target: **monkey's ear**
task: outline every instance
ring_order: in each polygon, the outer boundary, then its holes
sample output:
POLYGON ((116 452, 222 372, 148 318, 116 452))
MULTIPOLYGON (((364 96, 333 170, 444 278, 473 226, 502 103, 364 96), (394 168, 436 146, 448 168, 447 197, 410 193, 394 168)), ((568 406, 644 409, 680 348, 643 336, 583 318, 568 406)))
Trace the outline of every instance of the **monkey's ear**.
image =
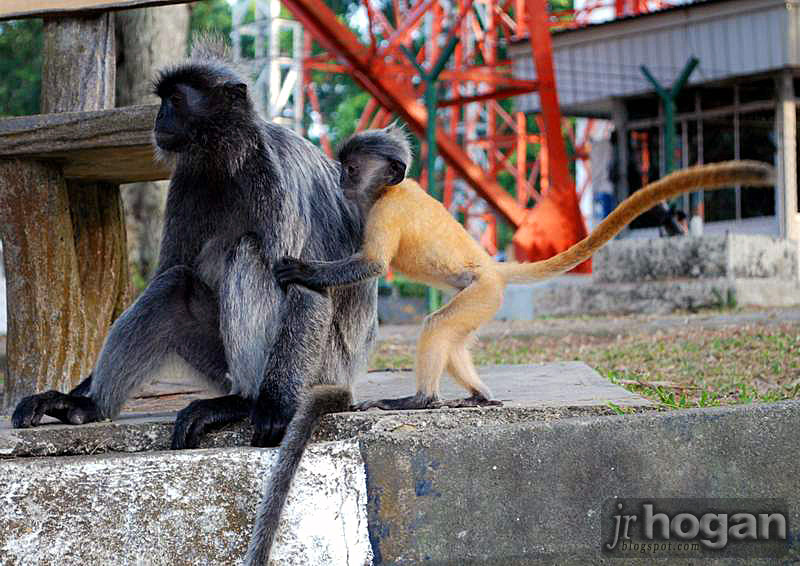
POLYGON ((241 100, 245 100, 247 97, 247 85, 244 83, 240 83, 228 82, 223 85, 224 91, 230 96, 235 99, 241 100))
POLYGON ((391 159, 389 162, 388 176, 387 185, 395 185, 401 182, 405 178, 406 170, 406 165, 402 162, 398 160, 391 159))

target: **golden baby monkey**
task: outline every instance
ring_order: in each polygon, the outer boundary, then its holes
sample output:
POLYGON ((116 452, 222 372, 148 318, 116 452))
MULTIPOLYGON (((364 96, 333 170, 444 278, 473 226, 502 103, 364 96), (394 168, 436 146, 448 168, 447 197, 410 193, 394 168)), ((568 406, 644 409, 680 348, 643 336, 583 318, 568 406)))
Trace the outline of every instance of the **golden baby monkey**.
POLYGON ((773 183, 773 168, 767 164, 750 161, 732 161, 699 166, 673 173, 640 189, 624 201, 586 238, 552 258, 531 263, 498 263, 475 241, 440 203, 429 195, 412 179, 401 180, 410 161, 410 150, 405 134, 401 129, 391 127, 384 130, 362 132, 350 138, 338 153, 342 168, 341 190, 361 208, 367 219, 362 251, 346 259, 330 262, 304 262, 286 257, 277 264, 275 272, 280 284, 298 283, 316 289, 348 285, 385 274, 390 266, 412 279, 441 288, 457 291, 454 298, 446 305, 426 318, 417 344, 416 367, 417 394, 407 397, 362 402, 356 408, 421 409, 444 405, 461 407, 497 404, 475 370, 468 348, 473 333, 484 323, 491 320, 501 305, 505 284, 512 282, 534 282, 567 272, 588 258, 638 216, 660 202, 696 189, 712 190, 739 184, 747 186, 767 186, 773 183), (471 394, 467 399, 443 402, 439 400, 439 380, 445 369, 471 394))

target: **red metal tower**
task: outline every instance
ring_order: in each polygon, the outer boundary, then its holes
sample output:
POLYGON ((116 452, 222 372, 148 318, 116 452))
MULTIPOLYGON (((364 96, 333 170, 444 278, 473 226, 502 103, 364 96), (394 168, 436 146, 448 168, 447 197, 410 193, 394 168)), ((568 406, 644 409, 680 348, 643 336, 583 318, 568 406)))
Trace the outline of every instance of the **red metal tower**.
MULTIPOLYGON (((444 160, 443 199, 447 208, 453 205, 454 185, 460 178, 513 226, 515 256, 522 260, 546 259, 587 235, 569 169, 554 74, 550 31, 552 27, 569 27, 588 22, 587 13, 602 5, 593 3, 580 12, 549 13, 546 0, 393 0, 385 12, 368 0, 363 0, 366 14, 368 43, 364 43, 320 0, 283 0, 285 5, 306 29, 304 75, 307 97, 319 116, 319 104, 311 76, 311 70, 348 73, 372 96, 362 115, 357 128, 385 126, 396 114, 423 138, 428 115, 421 101, 421 84, 413 81, 418 72, 401 50, 416 38, 425 37, 424 47, 417 54, 417 62, 428 70, 452 36, 459 38, 453 57, 439 79, 447 93, 438 104, 436 140, 438 151, 444 160), (529 37, 538 80, 515 79, 504 47, 511 41, 529 37), (538 133, 532 133, 524 113, 508 113, 499 102, 504 99, 536 90, 541 101, 541 114, 537 117, 538 133), (497 180, 502 171, 513 176, 516 195, 508 193, 497 180), (312 38, 327 51, 321 55, 311 56, 312 38), (536 159, 528 159, 528 148, 533 143, 536 159)), ((482 211, 477 214, 486 222, 487 232, 480 238, 488 248, 496 247, 496 224, 482 211)), ((473 197, 459 207, 469 217, 473 197)), ((586 157, 586 143, 577 147, 576 158, 586 157)), ((575 269, 579 272, 590 272, 590 261, 575 269)), ((322 145, 330 154, 330 144, 323 134, 322 145)), ((631 11, 638 11, 643 0, 635 0, 631 11)), ((630 7, 618 1, 617 14, 630 7)))

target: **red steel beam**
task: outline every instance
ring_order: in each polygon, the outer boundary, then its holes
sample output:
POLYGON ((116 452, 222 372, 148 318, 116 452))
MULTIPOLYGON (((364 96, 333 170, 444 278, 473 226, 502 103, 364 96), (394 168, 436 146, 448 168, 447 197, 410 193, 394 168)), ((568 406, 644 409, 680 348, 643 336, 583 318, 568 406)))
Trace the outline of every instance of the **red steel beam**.
MULTIPOLYGON (((552 59, 552 43, 548 23, 547 0, 526 0, 530 40, 539 86, 538 92, 541 105, 541 122, 544 132, 544 145, 547 149, 541 153, 542 174, 540 180, 542 197, 528 214, 525 222, 516 232, 513 239, 518 259, 531 260, 546 259, 567 248, 588 235, 579 207, 574 183, 569 173, 565 143, 561 131, 561 118, 552 59)), ((581 273, 591 273, 591 259, 572 270, 581 273)))
MULTIPOLYGON (((380 104, 403 117, 410 126, 421 135, 425 132, 427 117, 425 108, 405 86, 391 80, 381 60, 371 60, 366 49, 351 30, 343 24, 322 0, 285 0, 284 4, 315 38, 322 45, 345 60, 351 66, 354 79, 377 99, 380 104)), ((495 181, 490 178, 443 129, 437 127, 436 138, 439 151, 448 164, 484 198, 494 206, 499 213, 515 227, 521 226, 526 216, 526 210, 495 181)))
POLYGON ((498 100, 513 97, 522 94, 528 93, 536 90, 536 85, 522 87, 498 89, 485 92, 480 94, 469 96, 464 96, 441 100, 438 104, 439 107, 444 107, 468 104, 468 103, 482 101, 491 99, 498 100))

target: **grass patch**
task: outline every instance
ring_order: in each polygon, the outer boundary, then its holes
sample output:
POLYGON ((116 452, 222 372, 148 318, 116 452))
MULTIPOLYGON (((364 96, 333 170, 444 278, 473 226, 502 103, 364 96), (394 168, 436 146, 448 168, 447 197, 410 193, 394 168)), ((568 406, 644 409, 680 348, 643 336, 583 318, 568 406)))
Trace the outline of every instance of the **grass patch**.
MULTIPOLYGON (((711 328, 690 325, 670 328, 645 335, 619 335, 573 334, 566 336, 537 336, 492 338, 478 341, 473 350, 476 365, 538 363, 551 361, 574 360, 584 361, 609 380, 644 396, 665 408, 713 407, 722 405, 800 399, 800 324, 757 325, 711 328)), ((379 345, 371 366, 376 369, 411 368, 415 345, 384 342, 379 345)))

